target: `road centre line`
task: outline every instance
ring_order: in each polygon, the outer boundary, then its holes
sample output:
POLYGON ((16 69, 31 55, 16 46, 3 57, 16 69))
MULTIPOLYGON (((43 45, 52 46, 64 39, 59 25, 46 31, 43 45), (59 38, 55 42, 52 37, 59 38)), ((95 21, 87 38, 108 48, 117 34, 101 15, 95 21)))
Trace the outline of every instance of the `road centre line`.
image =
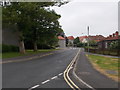
MULTIPOLYGON (((58 74, 58 75, 51 78, 51 80, 53 80, 57 78, 59 77, 57 76, 60 76, 64 73, 62 73, 58 74)), ((34 86, 27 90, 31 90, 36 88, 40 86, 41 85, 36 85, 34 86)), ((50 81, 50 79, 47 80, 42 82, 41 84, 44 84, 50 81)))
POLYGON ((59 73, 61 74, 57 74, 60 76, 64 73, 59 73))
POLYGON ((59 76, 55 76, 51 78, 52 80, 57 78, 59 76))
POLYGON ((47 80, 42 82, 41 84, 44 84, 50 81, 49 79, 47 80))
POLYGON ((34 86, 27 90, 31 90, 36 88, 40 86, 41 85, 36 85, 34 86))

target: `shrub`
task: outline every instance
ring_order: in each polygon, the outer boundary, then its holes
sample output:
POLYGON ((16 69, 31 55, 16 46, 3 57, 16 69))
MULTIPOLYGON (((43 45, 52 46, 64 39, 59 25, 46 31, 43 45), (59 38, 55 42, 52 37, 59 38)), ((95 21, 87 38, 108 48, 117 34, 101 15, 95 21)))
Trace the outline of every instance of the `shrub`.
POLYGON ((7 45, 3 44, 2 46, 2 50, 3 54, 5 52, 18 52, 19 51, 19 47, 12 45, 7 45))

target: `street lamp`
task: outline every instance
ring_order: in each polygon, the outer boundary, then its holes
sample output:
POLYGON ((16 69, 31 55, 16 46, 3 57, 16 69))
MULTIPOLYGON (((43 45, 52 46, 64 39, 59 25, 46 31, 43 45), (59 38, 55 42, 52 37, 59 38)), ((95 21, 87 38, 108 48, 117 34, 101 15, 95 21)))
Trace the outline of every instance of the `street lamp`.
POLYGON ((89 51, 89 26, 87 27, 88 33, 88 53, 89 51))

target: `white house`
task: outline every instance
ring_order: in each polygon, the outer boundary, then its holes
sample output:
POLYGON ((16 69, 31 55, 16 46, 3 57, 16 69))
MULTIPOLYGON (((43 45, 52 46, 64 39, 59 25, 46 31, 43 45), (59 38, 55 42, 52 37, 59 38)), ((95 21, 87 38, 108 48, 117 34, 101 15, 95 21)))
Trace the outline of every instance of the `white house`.
POLYGON ((74 46, 74 42, 73 44, 74 40, 74 37, 73 36, 69 36, 67 37, 68 41, 68 46, 74 46))
POLYGON ((58 36, 59 41, 58 42, 59 48, 65 48, 66 46, 66 41, 64 37, 60 36, 58 36))

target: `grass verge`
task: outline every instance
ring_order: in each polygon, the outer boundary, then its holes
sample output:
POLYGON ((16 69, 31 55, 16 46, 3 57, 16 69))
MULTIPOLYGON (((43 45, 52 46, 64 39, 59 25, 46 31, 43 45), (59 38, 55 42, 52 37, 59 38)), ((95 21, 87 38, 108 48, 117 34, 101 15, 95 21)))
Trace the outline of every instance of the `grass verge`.
POLYGON ((12 52, 3 53, 1 54, 0 52, 0 56, 2 56, 2 59, 9 58, 11 58, 21 56, 28 56, 29 55, 41 53, 53 51, 58 49, 42 49, 40 50, 39 50, 35 52, 32 50, 26 50, 26 53, 24 54, 22 54, 18 52, 12 52))
POLYGON ((120 61, 119 63, 118 58, 113 58, 104 56, 92 55, 86 55, 89 59, 95 69, 103 74, 116 81, 120 81, 120 79, 118 75, 118 72, 120 72, 120 65, 119 67, 120 61), (106 72, 108 71, 111 73, 106 72))

